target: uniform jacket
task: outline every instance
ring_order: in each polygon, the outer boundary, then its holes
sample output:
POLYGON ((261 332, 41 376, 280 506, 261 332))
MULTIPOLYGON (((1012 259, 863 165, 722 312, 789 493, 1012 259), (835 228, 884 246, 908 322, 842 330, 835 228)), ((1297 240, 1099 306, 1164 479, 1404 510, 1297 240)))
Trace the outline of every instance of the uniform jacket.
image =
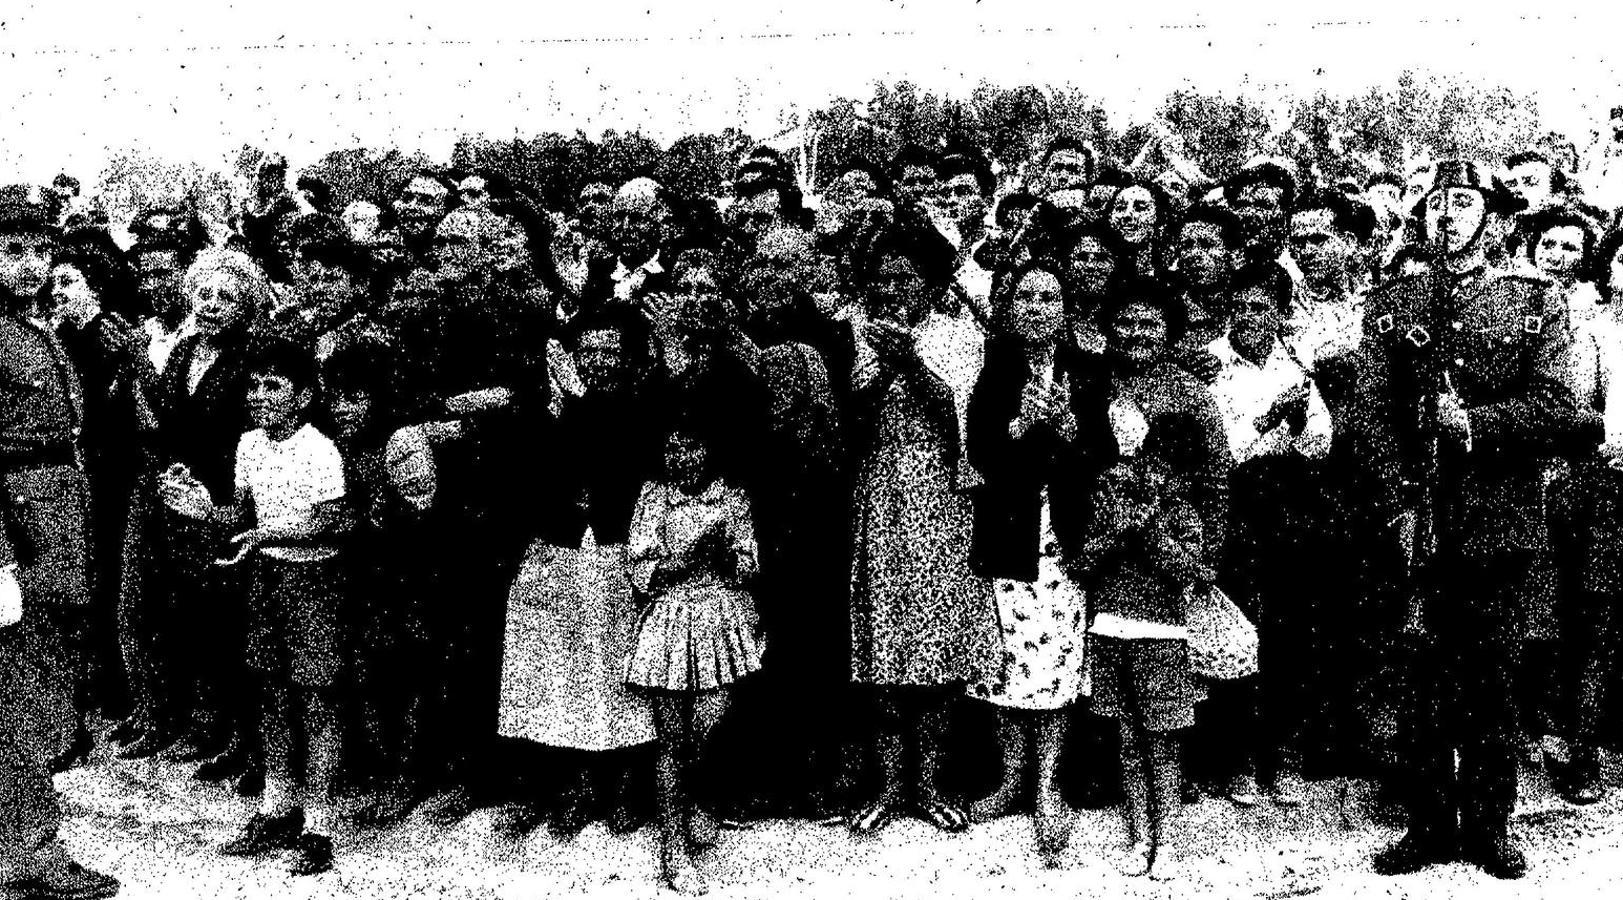
POLYGON ((1431 451, 1421 412, 1427 396, 1450 382, 1469 414, 1469 447, 1441 446, 1437 456, 1436 512, 1443 549, 1479 556, 1519 549, 1544 550, 1548 545, 1545 480, 1539 458, 1576 452, 1599 441, 1594 419, 1581 413, 1562 377, 1572 340, 1563 303, 1545 280, 1522 275, 1494 273, 1480 268, 1466 273, 1431 272, 1394 281, 1368 297, 1359 361, 1359 424, 1378 485, 1374 505, 1383 521, 1418 502, 1431 451))

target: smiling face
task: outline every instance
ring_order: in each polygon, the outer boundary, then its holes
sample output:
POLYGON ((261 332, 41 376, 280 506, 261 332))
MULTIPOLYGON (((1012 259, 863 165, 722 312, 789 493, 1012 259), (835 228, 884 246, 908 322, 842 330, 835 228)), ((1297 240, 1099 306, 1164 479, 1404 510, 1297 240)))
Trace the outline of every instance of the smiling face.
POLYGON ((59 323, 65 323, 81 329, 101 312, 100 300, 77 267, 70 265, 57 265, 53 270, 50 279, 53 315, 59 323))
POLYGON ((1127 302, 1118 307, 1111 322, 1108 349, 1118 358, 1138 366, 1151 364, 1160 358, 1168 342, 1169 331, 1164 312, 1151 302, 1127 302))
POLYGON ((44 234, 19 233, 0 235, 0 284, 16 298, 29 298, 37 296, 45 287, 51 275, 51 262, 54 250, 52 240, 44 234))
POLYGON ((1575 225, 1562 225, 1545 230, 1539 237, 1533 251, 1533 262, 1540 271, 1559 280, 1569 280, 1576 275, 1584 256, 1585 236, 1583 229, 1575 225))
POLYGON ((1447 254, 1460 254, 1470 250, 1481 232, 1486 216, 1486 205, 1484 196, 1475 189, 1451 187, 1428 194, 1425 201, 1425 219, 1428 238, 1434 242, 1441 241, 1447 254))
POLYGON ((1109 221, 1112 228, 1127 245, 1134 247, 1142 246, 1152 238, 1159 218, 1159 213, 1155 198, 1147 188, 1140 186, 1130 186, 1118 192, 1112 202, 1109 213, 1109 221))
POLYGON ((445 186, 435 179, 424 176, 418 176, 410 181, 402 190, 394 205, 401 229, 408 236, 420 238, 430 233, 447 212, 450 197, 450 193, 445 186))

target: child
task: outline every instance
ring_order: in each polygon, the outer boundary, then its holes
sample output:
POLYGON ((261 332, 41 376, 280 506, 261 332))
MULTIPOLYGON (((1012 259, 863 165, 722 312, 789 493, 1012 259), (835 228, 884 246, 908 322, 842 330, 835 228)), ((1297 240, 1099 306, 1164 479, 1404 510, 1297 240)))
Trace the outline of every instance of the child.
POLYGON ((757 572, 757 550, 747 502, 740 490, 716 477, 708 447, 680 427, 669 435, 665 455, 665 479, 644 486, 632 520, 629 553, 633 587, 650 601, 642 614, 628 667, 627 682, 651 693, 659 746, 658 781, 663 880, 673 891, 693 895, 705 893, 706 885, 690 854, 703 853, 715 845, 717 825, 714 815, 697 807, 694 800, 694 774, 710 733, 726 710, 730 684, 761 667, 755 605, 744 586, 757 572))
POLYGON ((247 561, 252 568, 247 661, 261 676, 266 783, 261 808, 221 851, 234 856, 261 856, 277 850, 293 850, 289 871, 294 875, 315 874, 332 868, 331 807, 339 753, 339 730, 331 699, 340 658, 337 538, 348 529, 342 458, 333 443, 307 422, 316 375, 312 353, 288 342, 275 341, 257 350, 249 366, 248 410, 255 428, 242 436, 236 452, 235 499, 228 505, 215 505, 206 488, 184 473, 170 473, 163 488, 165 502, 178 512, 227 527, 254 526, 232 538, 239 552, 222 566, 247 561), (304 759, 295 760, 295 737, 301 730, 307 749, 304 759), (299 762, 305 772, 303 799, 299 798, 299 762))
POLYGON ((1175 818, 1181 804, 1176 731, 1193 725, 1193 706, 1200 698, 1190 665, 1183 602, 1187 588, 1209 584, 1213 573, 1202 563, 1202 525, 1193 508, 1174 489, 1171 475, 1155 460, 1144 459, 1117 464, 1103 476, 1096 514, 1099 520, 1080 562, 1092 607, 1093 702, 1096 713, 1118 720, 1129 854, 1124 872, 1166 880, 1174 877, 1177 867, 1175 818))

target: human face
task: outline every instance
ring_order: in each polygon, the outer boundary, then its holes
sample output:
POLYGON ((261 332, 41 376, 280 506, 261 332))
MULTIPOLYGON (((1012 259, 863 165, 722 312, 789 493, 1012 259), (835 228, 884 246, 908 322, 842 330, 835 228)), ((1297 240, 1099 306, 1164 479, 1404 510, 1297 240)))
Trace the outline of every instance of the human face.
POLYGON ((1097 237, 1083 236, 1075 245, 1068 256, 1069 274, 1079 294, 1095 296, 1101 295, 1105 292, 1107 284, 1117 265, 1117 258, 1097 237))
POLYGON ((613 201, 613 193, 607 184, 593 183, 583 187, 578 199, 577 216, 585 223, 594 224, 600 221, 606 216, 613 201))
POLYGON ((1265 346, 1278 335, 1280 316, 1277 306, 1264 290, 1256 287, 1248 287, 1238 293, 1234 299, 1235 316, 1231 326, 1230 339, 1238 345, 1253 347, 1265 346))
POLYGON ((489 250, 493 264, 498 271, 509 272, 529 268, 534 262, 530 251, 529 236, 516 220, 503 216, 496 225, 490 240, 489 250))
POLYGON ((1563 225, 1548 229, 1540 236, 1535 247, 1533 258, 1536 266, 1542 273, 1566 281, 1574 276, 1583 258, 1585 236, 1582 229, 1574 225, 1563 225))
POLYGON ((876 197, 878 190, 873 178, 868 172, 861 170, 852 170, 841 175, 825 192, 825 200, 837 203, 849 204, 876 197))
POLYGON ((82 328, 101 312, 100 300, 89 286, 80 270, 73 265, 56 265, 51 274, 51 287, 53 314, 59 323, 66 323, 76 328, 82 328))
POLYGON ((39 234, 9 234, 0 236, 0 282, 15 298, 33 298, 46 286, 50 277, 53 246, 51 241, 47 236, 39 234))
POLYGON ((1057 151, 1050 156, 1043 168, 1044 192, 1049 193, 1062 190, 1082 189, 1087 187, 1089 174, 1088 158, 1084 154, 1074 150, 1065 149, 1057 151))
POLYGON ((1137 365, 1146 365, 1158 360, 1166 347, 1168 336, 1167 322, 1161 310, 1151 303, 1128 302, 1118 309, 1111 324, 1110 350, 1119 358, 1137 365))
POLYGON ((616 196, 610 210, 609 239, 621 258, 633 263, 640 263, 653 257, 666 242, 672 212, 662 201, 642 196, 616 196))
POLYGON ((177 252, 169 250, 148 250, 138 254, 135 263, 139 292, 160 317, 179 312, 179 308, 189 299, 182 296, 182 273, 177 252))
POLYGON ((1419 202, 1430 189, 1435 180, 1435 169, 1430 165, 1425 165, 1417 168, 1410 173, 1405 190, 1405 205, 1412 207, 1415 203, 1419 202))
POLYGON ((394 205, 403 232, 414 237, 422 237, 430 233, 447 212, 450 193, 438 180, 424 176, 419 176, 411 180, 402 190, 394 205))
POLYGON ((677 325, 679 333, 689 344, 702 344, 717 335, 726 324, 725 306, 717 280, 712 272, 703 268, 691 268, 683 271, 674 285, 674 298, 677 302, 677 325))
POLYGON ((1322 282, 1345 275, 1356 250, 1354 245, 1343 232, 1333 227, 1333 214, 1328 210, 1319 209, 1306 211, 1291 217, 1291 243, 1293 255, 1305 276, 1311 281, 1322 282))
POLYGON ((1527 210, 1535 210, 1547 205, 1552 197, 1552 169, 1550 165, 1533 159, 1511 169, 1506 185, 1512 193, 1525 202, 1527 210))
POLYGON ((915 324, 923 319, 929 308, 928 284, 909 260, 899 257, 890 257, 881 264, 872 284, 873 316, 907 325, 915 324))
POLYGON ((601 392, 615 389, 622 384, 628 372, 626 355, 621 335, 615 330, 598 330, 583 334, 575 351, 576 366, 586 389, 592 392, 601 392))
POLYGON ((1400 196, 1398 186, 1390 183, 1380 183, 1369 188, 1365 193, 1365 200, 1378 211, 1395 211, 1399 210, 1400 196))
POLYGON ((709 473, 709 453, 702 443, 692 436, 677 431, 668 437, 665 450, 665 465, 667 475, 675 486, 688 493, 694 493, 705 486, 709 473))
POLYGON ((353 304, 360 298, 361 288, 353 273, 342 267, 321 261, 304 259, 300 261, 298 272, 307 305, 335 312, 353 304))
POLYGON ((1064 318, 1060 284, 1053 274, 1041 271, 1031 271, 1023 277, 1014 294, 1011 311, 1011 332, 1030 345, 1052 344, 1061 330, 1064 318))
POLYGON ((936 203, 949 220, 958 226, 961 232, 973 230, 985 221, 988 208, 987 198, 980 190, 979 184, 973 175, 965 173, 954 176, 941 184, 937 191, 936 203))
POLYGON ((374 399, 371 394, 363 390, 347 390, 328 393, 330 407, 329 414, 341 440, 352 441, 365 429, 372 417, 374 406, 374 399))
POLYGON ((376 205, 362 200, 349 205, 343 212, 343 221, 352 239, 359 244, 370 244, 376 237, 379 230, 381 212, 376 205))
POLYGON ((1249 243, 1275 254, 1284 248, 1286 221, 1283 205, 1283 190, 1276 186, 1254 183, 1242 187, 1232 204, 1233 210, 1240 219, 1245 229, 1249 243))
POLYGON ((194 309, 194 327, 197 333, 206 338, 214 338, 235 332, 245 323, 249 305, 241 295, 234 279, 222 273, 217 273, 200 282, 195 288, 194 309))
POLYGON ((729 209, 729 218, 733 225, 752 242, 758 242, 765 233, 782 222, 781 196, 777 190, 764 190, 738 200, 729 209))
POLYGON ((491 200, 488 183, 486 179, 480 176, 474 175, 464 178, 458 185, 458 196, 464 208, 478 208, 488 206, 491 200))
POLYGON ((257 372, 250 375, 247 402, 250 420, 255 427, 271 433, 285 431, 297 422, 298 417, 310 402, 310 391, 306 388, 296 388, 291 380, 284 375, 274 372, 257 372))
POLYGON ((1175 170, 1168 169, 1155 179, 1155 184, 1177 203, 1180 198, 1185 198, 1184 202, 1186 202, 1191 185, 1175 170))
POLYGON ((937 182, 937 174, 933 167, 920 165, 910 165, 903 168, 896 183, 896 194, 904 203, 923 204, 933 191, 937 182))
POLYGON ((495 264, 493 250, 502 219, 486 210, 459 210, 442 219, 434 234, 434 257, 441 279, 451 283, 464 281, 495 264))
POLYGON ((1467 188, 1449 188, 1431 192, 1425 200, 1426 233, 1433 242, 1442 237, 1446 253, 1456 254, 1468 251, 1477 239, 1485 220, 1486 212, 1485 200, 1479 191, 1467 188))
POLYGON ((1119 191, 1112 202, 1109 216, 1111 226, 1127 245, 1136 247, 1147 243, 1153 235, 1159 216, 1155 199, 1149 190, 1141 186, 1132 186, 1119 191))
POLYGON ((1188 282, 1198 287, 1213 287, 1222 283, 1232 270, 1233 256, 1220 227, 1210 222, 1196 221, 1185 224, 1179 231, 1178 244, 1178 270, 1188 282))

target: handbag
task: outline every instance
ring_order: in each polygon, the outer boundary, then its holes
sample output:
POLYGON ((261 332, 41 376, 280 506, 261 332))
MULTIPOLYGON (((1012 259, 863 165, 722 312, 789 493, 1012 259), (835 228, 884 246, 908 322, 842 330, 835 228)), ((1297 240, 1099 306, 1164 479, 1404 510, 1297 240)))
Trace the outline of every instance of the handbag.
POLYGON ((3 489, 7 532, 16 547, 24 597, 70 606, 89 603, 89 546, 86 532, 89 507, 88 487, 84 473, 71 465, 52 465, 16 469, 3 474, 3 489))
POLYGON ((1184 594, 1186 624, 1191 665, 1196 675, 1215 680, 1233 680, 1255 674, 1258 670, 1258 634, 1254 625, 1231 599, 1216 586, 1206 588, 1189 587, 1184 594))

